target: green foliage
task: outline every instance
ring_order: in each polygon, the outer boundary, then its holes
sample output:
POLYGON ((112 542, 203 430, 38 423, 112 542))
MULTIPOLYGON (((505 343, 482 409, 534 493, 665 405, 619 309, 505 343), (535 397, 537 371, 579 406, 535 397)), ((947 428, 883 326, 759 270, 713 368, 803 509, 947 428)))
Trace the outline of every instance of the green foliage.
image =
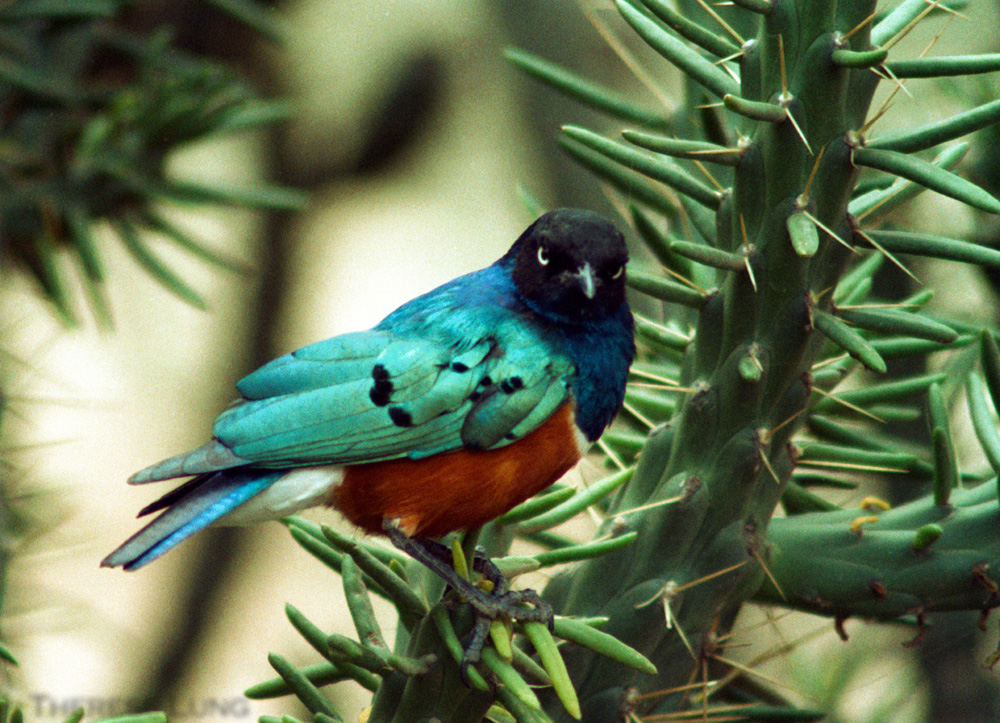
MULTIPOLYGON (((75 320, 60 252, 66 250, 79 268, 96 313, 107 316, 100 289, 105 277, 100 250, 92 232, 96 223, 108 220, 136 261, 155 278, 192 305, 203 306, 202 298, 153 254, 146 236, 153 233, 220 267, 233 268, 235 263, 213 252, 167 221, 160 210, 164 203, 245 205, 263 208, 298 208, 303 196, 286 188, 234 189, 206 187, 169 176, 166 163, 172 150, 220 134, 256 127, 284 118, 288 111, 284 104, 258 99, 252 87, 219 62, 176 48, 167 27, 145 36, 131 29, 124 15, 126 0, 17 0, 0 8, 0 92, 6 119, 0 132, 2 201, 0 205, 0 266, 29 272, 66 322, 75 320)), ((259 28, 266 24, 264 12, 251 2, 231 0, 219 5, 259 28)))
MULTIPOLYGON (((973 242, 882 225, 890 213, 926 189, 987 213, 1000 212, 1000 200, 953 172, 969 146, 954 141, 997 120, 996 101, 912 130, 877 135, 871 100, 880 79, 954 76, 998 69, 998 56, 898 59, 890 52, 898 38, 934 13, 923 0, 907 0, 878 16, 873 1, 741 0, 713 16, 693 1, 615 0, 623 19, 649 46, 685 74, 685 104, 668 120, 539 57, 511 50, 507 56, 530 75, 588 106, 643 127, 612 139, 583 127, 564 127, 559 144, 621 197, 639 238, 664 269, 632 263, 628 284, 663 310, 661 318, 637 317, 640 350, 619 424, 601 443, 620 470, 585 491, 550 490, 483 529, 479 541, 510 575, 570 559, 579 562, 556 573, 544 593, 559 615, 553 639, 537 627, 517 626, 509 661, 505 634, 463 686, 457 671, 469 613, 439 603, 440 584, 383 552, 299 521, 289 522, 295 539, 324 563, 341 571, 360 642, 336 640, 295 625, 328 661, 298 674, 314 684, 352 677, 376 692, 369 720, 553 720, 576 716, 596 723, 689 710, 693 716, 732 720, 818 720, 824 712, 801 709, 730 675, 726 685, 690 689, 689 682, 702 673, 721 678, 729 668, 718 642, 747 600, 783 605, 842 620, 853 615, 912 624, 921 636, 927 614, 942 610, 980 610, 984 619, 1000 600, 990 569, 1000 563, 997 482, 960 468, 951 423, 954 399, 965 381, 973 424, 994 476, 1000 469, 1000 356, 993 333, 925 313, 929 291, 898 301, 874 297, 873 280, 885 260, 904 269, 911 255, 997 268, 1000 255, 973 242), (924 483, 931 492, 895 509, 871 497, 858 510, 842 509, 814 492, 820 486, 854 488, 859 474, 924 483), (371 626, 364 589, 393 601, 403 622, 392 650, 371 626), (576 545, 552 529, 587 508, 602 521, 595 544, 576 545), (918 359, 941 352, 934 375, 917 371, 880 380, 896 359, 918 359), (922 448, 906 442, 904 425, 923 415, 929 424, 922 448), (519 535, 544 549, 530 558, 503 557, 519 535), (982 371, 967 371, 977 349, 982 371), (600 632, 580 621, 600 619, 600 632)), ((295 692, 308 708, 313 693, 289 672, 250 693, 295 692)))

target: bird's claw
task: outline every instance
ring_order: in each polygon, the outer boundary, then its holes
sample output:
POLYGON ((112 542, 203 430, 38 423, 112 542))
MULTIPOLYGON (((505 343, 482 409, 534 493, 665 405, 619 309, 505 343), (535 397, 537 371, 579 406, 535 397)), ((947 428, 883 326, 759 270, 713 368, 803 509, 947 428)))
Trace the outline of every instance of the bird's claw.
POLYGON ((553 632, 553 612, 551 607, 535 590, 509 590, 494 588, 493 592, 480 591, 481 595, 466 599, 475 612, 475 620, 460 666, 460 672, 463 682, 467 687, 471 687, 468 675, 469 666, 478 664, 493 621, 503 617, 522 622, 538 622, 546 624, 549 630, 553 632))

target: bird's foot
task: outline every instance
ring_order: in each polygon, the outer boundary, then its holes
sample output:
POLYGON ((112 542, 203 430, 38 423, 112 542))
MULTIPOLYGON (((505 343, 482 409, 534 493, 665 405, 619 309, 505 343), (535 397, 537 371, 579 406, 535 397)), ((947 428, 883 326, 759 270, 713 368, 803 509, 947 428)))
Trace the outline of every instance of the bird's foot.
POLYGON ((473 608, 475 621, 459 667, 464 683, 469 686, 468 667, 479 662, 493 621, 504 618, 517 621, 545 623, 551 631, 553 626, 553 613, 550 605, 534 590, 510 590, 508 581, 492 561, 478 550, 471 568, 483 576, 483 587, 459 575, 455 569, 451 549, 435 541, 409 538, 387 519, 382 527, 392 543, 441 577, 451 589, 473 608))

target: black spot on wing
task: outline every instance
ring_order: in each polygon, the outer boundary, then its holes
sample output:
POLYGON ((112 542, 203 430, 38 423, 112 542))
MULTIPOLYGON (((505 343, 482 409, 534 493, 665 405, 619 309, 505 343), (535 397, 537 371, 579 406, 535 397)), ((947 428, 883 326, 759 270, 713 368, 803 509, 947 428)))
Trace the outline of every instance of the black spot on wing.
POLYGON ((376 364, 372 370, 372 376, 374 383, 369 392, 369 396, 374 404, 379 407, 384 407, 389 403, 393 389, 393 385, 388 372, 382 364, 376 364))
POLYGON ((457 373, 464 373, 469 370, 469 366, 461 362, 452 362, 450 366, 451 370, 457 373))
POLYGON ((508 395, 513 393, 523 388, 523 380, 518 376, 514 376, 507 379, 503 380, 500 385, 501 390, 508 395))
POLYGON ((413 423, 411 414, 401 407, 390 407, 388 411, 390 418, 397 427, 411 427, 413 423))

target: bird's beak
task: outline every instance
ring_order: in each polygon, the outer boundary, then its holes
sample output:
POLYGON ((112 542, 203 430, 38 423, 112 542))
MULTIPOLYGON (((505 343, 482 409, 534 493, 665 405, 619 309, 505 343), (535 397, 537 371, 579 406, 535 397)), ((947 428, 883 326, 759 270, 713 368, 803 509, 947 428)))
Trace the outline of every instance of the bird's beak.
POLYGON ((593 299, 596 291, 596 284, 593 270, 588 261, 575 273, 571 275, 578 280, 582 293, 589 299, 593 299))

